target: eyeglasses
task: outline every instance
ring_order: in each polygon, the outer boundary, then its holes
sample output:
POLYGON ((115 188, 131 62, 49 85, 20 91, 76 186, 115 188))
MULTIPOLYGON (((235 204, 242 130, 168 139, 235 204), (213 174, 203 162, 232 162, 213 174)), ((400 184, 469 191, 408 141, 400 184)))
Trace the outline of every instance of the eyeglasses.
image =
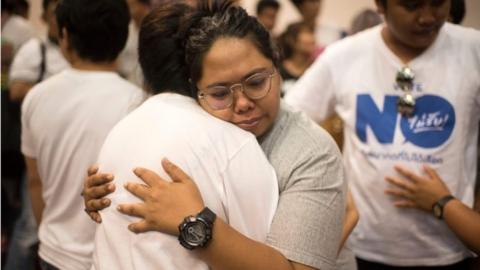
POLYGON ((228 108, 234 103, 234 91, 237 90, 241 91, 249 98, 255 100, 261 99, 267 95, 271 88, 272 77, 277 73, 275 69, 271 73, 266 71, 257 73, 247 78, 241 82, 227 86, 212 86, 198 92, 198 98, 204 100, 211 109, 216 110, 220 110, 228 108))
POLYGON ((414 80, 415 76, 412 70, 408 67, 403 67, 396 73, 396 80, 397 86, 405 93, 397 102, 397 110, 401 115, 405 117, 409 117, 413 116, 414 111, 416 102, 414 96, 413 98, 412 92, 414 84, 414 80))

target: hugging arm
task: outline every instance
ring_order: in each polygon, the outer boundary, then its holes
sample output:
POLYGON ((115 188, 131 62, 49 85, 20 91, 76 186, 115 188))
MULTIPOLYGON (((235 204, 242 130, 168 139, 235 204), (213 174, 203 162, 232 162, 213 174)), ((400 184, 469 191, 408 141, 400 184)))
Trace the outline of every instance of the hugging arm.
MULTIPOLYGON (((129 183, 124 187, 145 202, 138 204, 121 204, 118 209, 122 213, 142 218, 139 222, 130 224, 129 229, 137 233, 149 231, 157 231, 174 235, 179 235, 178 226, 186 216, 198 213, 204 206, 202 198, 196 185, 181 169, 170 162, 163 160, 161 165, 174 182, 168 182, 152 171, 140 168, 135 169, 134 173, 146 183, 144 184, 129 183)), ((213 269, 315 269, 304 265, 289 261, 277 250, 265 244, 251 239, 243 235, 227 224, 222 219, 216 218, 213 228, 213 237, 207 247, 193 251, 213 269)))

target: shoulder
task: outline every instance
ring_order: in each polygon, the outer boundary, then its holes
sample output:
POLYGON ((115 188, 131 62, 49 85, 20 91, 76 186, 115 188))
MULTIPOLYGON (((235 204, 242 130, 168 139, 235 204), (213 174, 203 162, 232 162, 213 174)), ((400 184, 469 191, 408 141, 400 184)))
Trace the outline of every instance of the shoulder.
POLYGON ((341 159, 341 155, 337 146, 333 139, 325 130, 312 120, 303 112, 293 109, 286 104, 282 104, 282 109, 286 117, 283 118, 283 126, 282 134, 278 137, 281 142, 276 142, 283 150, 301 162, 307 159, 317 158, 328 156, 333 157, 337 159, 341 159))
POLYGON ((332 59, 332 61, 337 60, 342 57, 349 57, 352 55, 358 56, 358 53, 363 53, 368 52, 371 47, 380 36, 380 32, 382 25, 379 25, 372 28, 368 29, 347 37, 332 44, 327 47, 325 51, 320 57, 332 59))
POLYGON ((462 43, 466 43, 470 45, 474 45, 479 46, 480 38, 480 31, 476 29, 453 24, 448 22, 444 24, 442 31, 444 31, 448 37, 452 39, 457 40, 462 43))

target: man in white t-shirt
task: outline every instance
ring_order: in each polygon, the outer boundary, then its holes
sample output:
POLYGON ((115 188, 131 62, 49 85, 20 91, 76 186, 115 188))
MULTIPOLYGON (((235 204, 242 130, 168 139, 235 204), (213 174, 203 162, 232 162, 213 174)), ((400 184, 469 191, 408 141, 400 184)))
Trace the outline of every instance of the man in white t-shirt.
POLYGON ((397 200, 384 193, 390 187, 385 180, 385 176, 398 175, 393 165, 400 165, 418 174, 424 174, 422 165, 427 164, 436 169, 455 197, 472 207, 476 167, 476 147, 480 109, 480 35, 478 31, 446 23, 451 1, 417 1, 377 0, 378 9, 385 15, 386 24, 357 34, 329 47, 297 83, 286 98, 287 102, 302 109, 319 122, 335 111, 345 123, 344 161, 346 165, 346 171, 361 218, 349 241, 358 258, 359 269, 391 269, 395 266, 410 267, 438 267, 450 265, 456 269, 465 269, 465 259, 471 255, 467 248, 459 241, 442 220, 429 213, 407 208, 396 208, 393 203, 397 200), (413 107, 413 115, 398 112, 413 107), (407 88, 402 82, 402 78, 409 82, 407 88), (399 74, 400 68, 408 67, 399 74), (415 100, 414 104, 406 102, 415 100))
POLYGON ((88 269, 91 265, 95 227, 83 213, 81 190, 86 168, 96 160, 100 147, 111 128, 141 101, 142 93, 140 89, 120 77, 116 72, 116 58, 125 45, 128 33, 129 14, 126 2, 117 0, 64 0, 57 5, 56 13, 62 52, 69 61, 72 67, 33 87, 25 97, 22 108, 22 151, 26 160, 30 194, 35 217, 39 226, 39 253, 42 269, 88 269))
MULTIPOLYGON (((127 182, 132 181, 144 183, 131 172, 136 167, 149 168, 163 177, 169 179, 160 164, 162 158, 167 158, 182 168, 196 181, 206 206, 220 218, 248 237, 257 241, 265 241, 278 202, 278 184, 273 170, 253 135, 230 124, 215 118, 203 110, 194 99, 181 95, 164 93, 152 97, 116 125, 108 136, 101 150, 98 163, 101 171, 112 173, 115 177, 117 186, 121 187, 127 182)), ((208 265, 197 258, 188 250, 179 244, 177 237, 157 232, 134 234, 128 230, 128 225, 137 219, 121 214, 115 207, 110 207, 102 211, 102 223, 98 225, 95 240, 94 269, 208 269, 208 265)), ((113 206, 124 203, 142 202, 123 188, 118 188, 109 198, 113 206)))

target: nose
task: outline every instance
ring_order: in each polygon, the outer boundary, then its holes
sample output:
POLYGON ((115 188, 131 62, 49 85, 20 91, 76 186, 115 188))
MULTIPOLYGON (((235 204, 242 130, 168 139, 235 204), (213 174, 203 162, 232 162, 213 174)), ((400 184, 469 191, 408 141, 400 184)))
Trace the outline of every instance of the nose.
POLYGON ((233 91, 233 96, 234 100, 233 105, 234 112, 240 114, 247 112, 251 110, 255 107, 255 102, 245 95, 244 90, 243 92, 243 87, 239 87, 234 90, 240 90, 238 91, 233 91))
POLYGON ((426 27, 431 26, 435 23, 436 19, 435 18, 435 14, 436 10, 435 8, 430 6, 431 5, 426 5, 419 11, 420 13, 418 19, 419 24, 426 27))

